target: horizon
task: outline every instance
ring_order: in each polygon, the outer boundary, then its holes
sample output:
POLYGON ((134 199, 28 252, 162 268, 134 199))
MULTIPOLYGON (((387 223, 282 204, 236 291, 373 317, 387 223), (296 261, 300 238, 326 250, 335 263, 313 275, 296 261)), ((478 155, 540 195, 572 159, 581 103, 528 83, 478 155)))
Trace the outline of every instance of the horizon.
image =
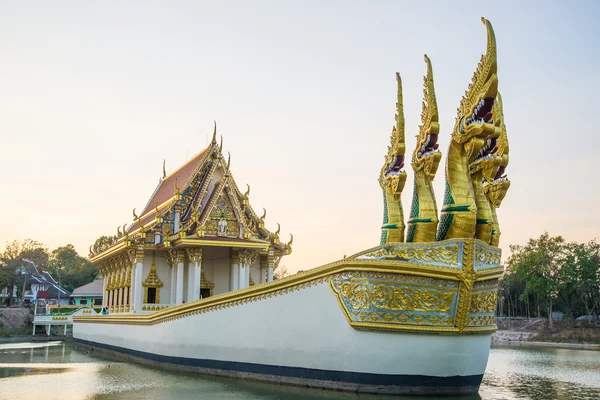
MULTIPOLYGON (((87 257, 89 247, 99 236, 116 234, 117 226, 132 222, 132 208, 141 212, 162 174, 163 158, 170 174, 201 151, 211 138, 213 119, 224 142, 224 154, 231 151, 231 171, 240 188, 251 185, 250 203, 255 210, 267 209, 266 227, 273 231, 279 221, 283 243, 294 233, 293 253, 280 261, 291 273, 317 267, 378 245, 383 213, 381 190, 377 181, 394 121, 396 94, 395 72, 402 74, 407 156, 412 155, 420 117, 425 53, 431 58, 440 118, 440 148, 442 159, 434 183, 439 213, 443 192, 445 158, 457 108, 485 49, 486 33, 479 17, 487 17, 494 26, 498 47, 498 73, 511 152, 507 172, 511 186, 498 212, 504 260, 511 244, 523 244, 547 231, 571 241, 587 242, 600 236, 600 214, 594 211, 600 197, 600 184, 594 173, 600 139, 593 134, 594 96, 600 88, 600 56, 592 50, 600 46, 600 31, 592 17, 600 8, 595 2, 553 4, 512 2, 501 7, 470 2, 435 7, 382 2, 375 5, 307 2, 282 5, 268 1, 250 4, 242 2, 165 5, 151 2, 142 7, 114 2, 101 5, 72 3, 0 6, 0 33, 7 39, 0 44, 5 60, 0 67, 3 145, 0 149, 1 166, 7 177, 0 205, 0 243, 31 238, 51 248, 73 244, 81 256, 87 257)), ((412 168, 406 164, 408 179, 401 199, 407 217, 412 197, 412 168)))

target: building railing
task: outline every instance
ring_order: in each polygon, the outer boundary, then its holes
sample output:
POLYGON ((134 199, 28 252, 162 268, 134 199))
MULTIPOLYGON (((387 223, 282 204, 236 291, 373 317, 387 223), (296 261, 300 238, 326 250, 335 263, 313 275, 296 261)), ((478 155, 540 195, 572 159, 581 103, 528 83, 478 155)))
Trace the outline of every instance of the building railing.
POLYGON ((174 306, 171 304, 150 304, 146 303, 148 304, 142 304, 142 312, 152 312, 162 310, 174 306))

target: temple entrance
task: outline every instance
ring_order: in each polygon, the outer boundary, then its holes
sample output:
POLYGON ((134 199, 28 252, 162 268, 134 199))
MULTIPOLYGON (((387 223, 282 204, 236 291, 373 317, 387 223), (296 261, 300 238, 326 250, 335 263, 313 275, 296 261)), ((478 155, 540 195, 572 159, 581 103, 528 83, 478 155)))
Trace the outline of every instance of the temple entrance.
POLYGON ((209 297, 210 297, 211 293, 211 289, 209 288, 201 288, 200 294, 202 299, 209 297))
POLYGON ((148 287, 150 288, 147 288, 147 303, 152 304, 156 304, 156 293, 157 289, 152 287, 153 288, 148 287))

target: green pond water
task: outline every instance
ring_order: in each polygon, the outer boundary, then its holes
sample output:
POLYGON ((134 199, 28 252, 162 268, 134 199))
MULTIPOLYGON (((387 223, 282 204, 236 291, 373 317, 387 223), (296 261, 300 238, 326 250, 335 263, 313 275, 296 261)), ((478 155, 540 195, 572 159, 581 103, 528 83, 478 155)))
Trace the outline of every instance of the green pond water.
MULTIPOLYGON (((250 400, 283 399, 297 400, 312 399, 408 399, 413 397, 378 396, 310 389, 177 373, 142 366, 137 364, 112 360, 76 347, 71 343, 52 342, 48 343, 16 343, 0 344, 0 399, 21 400, 81 400, 85 399, 104 400, 163 400, 213 399, 250 400)), ((464 397, 459 399, 558 399, 563 400, 600 399, 600 352, 580 350, 505 348, 492 348, 486 374, 478 396, 464 397)))

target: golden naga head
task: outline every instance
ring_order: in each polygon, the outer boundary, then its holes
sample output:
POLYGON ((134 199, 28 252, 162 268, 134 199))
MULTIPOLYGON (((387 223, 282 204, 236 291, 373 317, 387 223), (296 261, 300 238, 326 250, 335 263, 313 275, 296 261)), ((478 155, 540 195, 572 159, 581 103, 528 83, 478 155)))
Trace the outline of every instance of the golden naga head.
POLYGON ((388 152, 385 158, 384 164, 381 170, 379 181, 382 188, 391 187, 392 191, 395 195, 399 195, 402 191, 406 182, 407 175, 404 170, 405 146, 405 123, 403 111, 402 84, 399 73, 395 73, 398 85, 396 109, 396 124, 393 128, 391 138, 391 143, 388 148, 388 152))
POLYGON ((503 112, 502 99, 500 93, 498 93, 493 111, 495 125, 499 133, 495 142, 495 147, 493 151, 494 156, 497 160, 496 164, 488 168, 482 168, 484 183, 484 190, 494 207, 499 208, 502 201, 505 196, 507 191, 510 186, 510 182, 504 173, 509 161, 509 148, 506 129, 503 112))
POLYGON ((489 136, 494 133, 495 129, 493 122, 492 110, 498 91, 497 62, 497 56, 495 35, 491 23, 483 17, 482 21, 487 27, 487 49, 486 54, 482 56, 468 89, 461 101, 453 133, 452 140, 458 143, 463 143, 469 157, 469 164, 477 158, 484 147, 489 136))
POLYGON ((438 149, 439 144, 437 143, 440 129, 437 103, 435 94, 433 74, 430 60, 426 54, 424 58, 427 65, 427 74, 424 78, 424 96, 422 104, 422 108, 421 119, 422 123, 419 128, 419 134, 417 137, 417 145, 413 153, 412 161, 412 165, 415 172, 424 170, 426 177, 430 180, 434 179, 441 158, 441 154, 438 149))

